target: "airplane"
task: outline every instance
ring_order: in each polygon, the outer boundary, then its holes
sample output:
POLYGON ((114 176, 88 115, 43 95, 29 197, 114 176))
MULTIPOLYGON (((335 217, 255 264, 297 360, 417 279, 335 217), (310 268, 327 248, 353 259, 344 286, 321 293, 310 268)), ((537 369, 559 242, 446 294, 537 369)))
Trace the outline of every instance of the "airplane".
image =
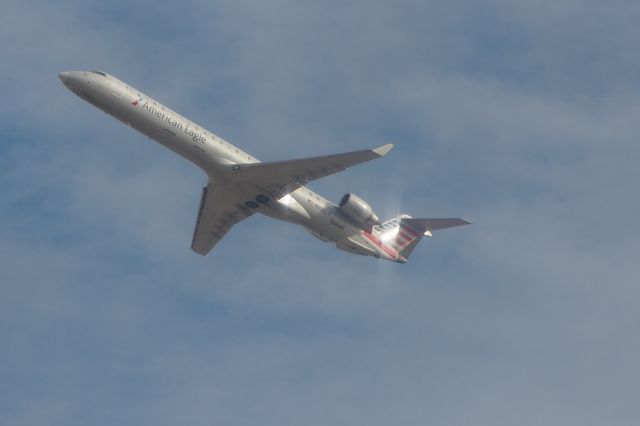
POLYGON ((204 171, 209 182, 203 187, 190 249, 199 255, 207 255, 235 224, 257 213, 301 226, 320 240, 335 244, 336 248, 354 254, 368 256, 400 263, 405 263, 423 236, 431 237, 433 231, 470 224, 468 220, 461 218, 415 218, 403 213, 382 223, 369 204, 353 193, 346 193, 336 205, 305 187, 308 182, 337 173, 355 165, 385 156, 394 146, 389 144, 373 149, 283 161, 263 162, 113 76, 101 71, 70 71, 59 73, 59 78, 68 89, 84 100, 188 160, 204 171))

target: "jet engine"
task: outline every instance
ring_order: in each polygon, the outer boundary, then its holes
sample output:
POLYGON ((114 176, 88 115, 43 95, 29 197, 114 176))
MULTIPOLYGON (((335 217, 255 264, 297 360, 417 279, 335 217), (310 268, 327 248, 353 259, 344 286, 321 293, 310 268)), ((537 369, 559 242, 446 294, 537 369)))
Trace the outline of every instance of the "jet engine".
POLYGON ((369 228, 380 223, 378 216, 373 211, 370 205, 356 195, 351 193, 347 193, 340 199, 339 207, 343 214, 355 224, 364 228, 369 228))

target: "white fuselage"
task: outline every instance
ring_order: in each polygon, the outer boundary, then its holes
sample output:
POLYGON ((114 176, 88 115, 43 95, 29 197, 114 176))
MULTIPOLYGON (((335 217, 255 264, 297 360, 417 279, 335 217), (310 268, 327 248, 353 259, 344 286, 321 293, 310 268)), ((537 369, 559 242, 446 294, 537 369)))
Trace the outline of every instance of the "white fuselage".
MULTIPOLYGON (((88 102, 173 151, 201 168, 212 182, 225 179, 220 167, 235 164, 260 163, 258 159, 245 152, 132 87, 112 76, 101 72, 75 71, 60 74, 60 78, 69 89, 88 102)), ((318 194, 305 187, 301 187, 275 202, 261 205, 258 212, 277 219, 299 224, 321 240, 335 243, 338 248, 354 253, 390 259, 389 255, 378 246, 362 236, 363 230, 352 224, 346 219, 338 207, 318 194)), ((242 188, 235 188, 239 202, 247 197, 242 188)))

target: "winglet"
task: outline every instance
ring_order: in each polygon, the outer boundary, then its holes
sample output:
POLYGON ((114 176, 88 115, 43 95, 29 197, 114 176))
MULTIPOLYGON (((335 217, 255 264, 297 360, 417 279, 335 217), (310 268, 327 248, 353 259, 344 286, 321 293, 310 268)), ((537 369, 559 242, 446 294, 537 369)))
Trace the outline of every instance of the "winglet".
POLYGON ((393 144, 386 144, 388 145, 381 146, 372 150, 374 153, 381 157, 385 156, 394 146, 393 144))

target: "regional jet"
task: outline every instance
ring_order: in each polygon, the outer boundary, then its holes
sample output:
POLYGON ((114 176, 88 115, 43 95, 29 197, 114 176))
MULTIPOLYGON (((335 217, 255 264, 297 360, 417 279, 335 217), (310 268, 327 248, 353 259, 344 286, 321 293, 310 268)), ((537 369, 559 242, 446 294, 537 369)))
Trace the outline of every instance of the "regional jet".
POLYGON ((207 255, 235 224, 257 213, 301 226, 314 236, 347 252, 401 263, 405 263, 423 236, 431 237, 433 231, 469 224, 467 220, 460 218, 415 218, 403 213, 382 223, 367 202, 352 193, 346 193, 336 205, 305 187, 308 182, 337 173, 355 165, 385 156, 394 145, 389 144, 373 149, 283 161, 263 162, 113 76, 101 71, 71 71, 59 73, 59 78, 68 89, 86 101, 190 161, 205 172, 209 181, 202 192, 190 249, 201 255, 207 255))

